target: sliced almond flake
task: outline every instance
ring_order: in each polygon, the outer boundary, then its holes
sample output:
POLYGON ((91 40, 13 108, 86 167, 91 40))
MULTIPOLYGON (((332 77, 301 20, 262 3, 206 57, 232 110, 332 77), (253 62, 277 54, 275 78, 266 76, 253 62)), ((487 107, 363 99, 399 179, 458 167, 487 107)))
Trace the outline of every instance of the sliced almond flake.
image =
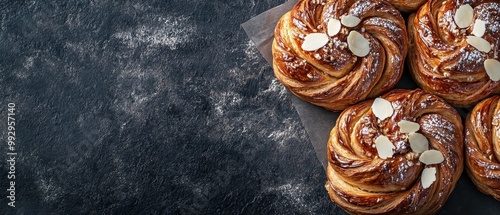
POLYGON ((491 44, 483 38, 475 36, 467 36, 467 38, 466 40, 468 43, 469 44, 477 49, 482 52, 488 53, 491 49, 491 44))
POLYGON ((391 104, 389 101, 382 98, 376 98, 372 104, 371 108, 374 115, 381 120, 383 120, 393 115, 393 109, 391 104))
POLYGON ((327 24, 327 32, 329 36, 333 36, 337 35, 340 31, 341 27, 341 24, 339 20, 332 18, 330 18, 327 24))
POLYGON ((474 12, 472 7, 468 4, 464 4, 466 5, 461 5, 456 11, 454 18, 455 23, 456 23, 459 28, 465 28, 469 26, 472 22, 473 20, 473 16, 474 12))
POLYGON ((434 164, 438 164, 444 161, 444 157, 442 153, 440 151, 436 150, 426 150, 420 155, 419 160, 420 161, 425 164, 428 165, 434 164))
POLYGON ((328 43, 329 39, 328 35, 324 33, 312 33, 310 34, 309 34, 305 37, 301 47, 305 51, 314 51, 324 46, 328 43))
POLYGON ((417 123, 405 120, 400 120, 402 121, 398 122, 398 125, 400 129, 400 132, 405 133, 409 133, 416 132, 420 129, 420 125, 417 123))
POLYGON ((488 59, 484 61, 484 66, 487 74, 493 82, 494 81, 499 81, 500 79, 500 63, 498 60, 494 59, 488 59))
POLYGON ((395 148, 391 141, 390 142, 389 138, 383 135, 379 135, 375 140, 375 144, 377 151, 378 155, 381 159, 385 159, 393 156, 393 149, 395 148))
POLYGON ((482 20, 478 19, 477 18, 474 24, 472 34, 478 37, 482 37, 484 34, 486 29, 485 24, 486 26, 486 22, 482 20))
POLYGON ((425 189, 429 187, 436 179, 436 168, 434 167, 427 167, 429 168, 425 168, 422 173, 421 178, 422 187, 425 189))
POLYGON ((429 143, 428 145, 428 139, 423 135, 419 133, 411 133, 409 136, 409 140, 410 146, 413 152, 420 153, 421 153, 427 150, 428 150, 429 143))
POLYGON ((357 26, 360 22, 361 20, 357 17, 353 15, 349 15, 349 14, 341 17, 341 22, 344 26, 349 27, 353 27, 357 26))
POLYGON ((367 55, 370 51, 370 47, 369 42, 363 35, 356 31, 351 31, 348 36, 347 39, 347 43, 350 50, 353 54, 359 57, 363 57, 367 55))

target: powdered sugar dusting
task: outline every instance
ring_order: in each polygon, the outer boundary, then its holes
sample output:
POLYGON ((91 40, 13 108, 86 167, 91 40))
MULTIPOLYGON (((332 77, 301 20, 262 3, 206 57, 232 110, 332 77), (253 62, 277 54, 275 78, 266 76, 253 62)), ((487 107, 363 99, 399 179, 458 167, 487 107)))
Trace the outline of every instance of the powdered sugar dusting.
POLYGON ((286 118, 283 123, 286 127, 282 130, 276 130, 271 132, 267 137, 278 143, 278 149, 285 149, 287 144, 288 144, 291 139, 295 139, 298 137, 299 133, 297 132, 297 128, 300 127, 299 122, 293 120, 289 118, 286 118))
POLYGON ((113 37, 121 40, 131 48, 136 48, 141 45, 154 46, 165 46, 172 50, 177 49, 180 44, 187 42, 196 30, 196 26, 190 23, 189 19, 183 16, 175 17, 168 16, 166 17, 160 17, 153 21, 159 23, 156 25, 146 24, 141 24, 135 29, 114 33, 113 37))
MULTIPOLYGON (((421 16, 419 27, 417 27, 418 33, 425 45, 435 57, 441 57, 440 63, 441 67, 437 65, 428 69, 435 72, 444 68, 443 74, 446 78, 450 76, 449 71, 456 71, 466 73, 470 73, 484 71, 483 63, 486 59, 498 57, 499 49, 495 47, 499 45, 498 39, 500 36, 500 4, 496 3, 482 3, 474 6, 474 18, 471 25, 466 28, 460 29, 454 21, 455 10, 451 9, 443 12, 443 8, 450 8, 449 6, 455 7, 456 2, 443 2, 443 6, 437 10, 439 11, 436 23, 439 29, 439 33, 434 30, 432 21, 429 20, 427 15, 421 16), (480 52, 474 44, 470 44, 468 40, 466 43, 467 36, 471 36, 472 28, 477 20, 481 20, 485 21, 485 34, 480 37, 490 43, 492 47, 491 51, 480 52)), ((483 45, 479 48, 486 50, 483 45)))
POLYGON ((64 195, 64 191, 61 187, 57 186, 55 182, 51 179, 46 179, 48 180, 41 178, 43 179, 36 180, 35 182, 39 191, 43 194, 43 199, 45 203, 51 203, 57 200, 61 197, 60 196, 64 195))
POLYGON ((457 43, 460 38, 459 36, 462 32, 463 33, 456 24, 453 20, 454 20, 454 14, 452 10, 448 10, 442 14, 437 21, 438 23, 438 27, 442 29, 443 29, 444 34, 450 35, 450 38, 455 38, 455 39, 457 43))
POLYGON ((313 205, 306 203, 309 202, 306 198, 312 190, 311 190, 303 184, 297 184, 287 183, 279 186, 267 188, 267 190, 265 190, 265 193, 275 193, 283 196, 290 200, 294 207, 300 208, 301 211, 307 214, 313 213, 311 212, 316 210, 315 209, 316 205, 313 205))
POLYGON ((115 87, 118 97, 113 102, 113 106, 116 111, 120 113, 125 113, 130 116, 132 116, 136 119, 143 120, 143 114, 145 105, 160 92, 165 88, 165 79, 162 72, 159 70, 147 70, 133 66, 129 68, 123 68, 117 78, 117 84, 115 87))
POLYGON ((223 116, 227 110, 231 110, 236 108, 235 107, 241 103, 242 99, 241 95, 237 93, 233 92, 220 92, 212 91, 210 94, 210 98, 215 107, 214 108, 217 115, 223 116))
POLYGON ((278 80, 274 79, 273 79, 269 85, 268 88, 263 91, 262 90, 262 94, 275 94, 279 95, 280 100, 284 100, 286 98, 287 94, 287 90, 278 80))
POLYGON ((398 26, 393 20, 384 19, 382 18, 375 17, 369 20, 371 21, 370 24, 371 24, 384 27, 384 28, 389 30, 395 34, 398 35, 402 35, 403 33, 403 29, 398 26))
POLYGON ((259 60, 261 57, 260 53, 259 53, 257 48, 256 48, 254 43, 250 40, 249 39, 245 45, 245 51, 244 49, 245 57, 245 62, 248 63, 256 64, 260 61, 259 60))
POLYGON ((421 118, 421 120, 419 123, 421 126, 421 130, 424 134, 427 133, 431 134, 425 136, 429 137, 433 137, 441 144, 453 142, 455 138, 455 134, 458 128, 449 121, 441 116, 436 114, 430 114, 421 118))
POLYGON ((485 21, 485 33, 483 37, 489 41, 492 45, 492 49, 493 55, 489 55, 490 59, 492 57, 497 59, 500 51, 499 45, 500 47, 500 40, 499 42, 500 34, 500 3, 485 3, 477 6, 475 9, 477 15, 477 19, 481 19, 481 20, 485 21))
POLYGON ((366 13, 366 9, 367 10, 374 6, 373 2, 369 1, 357 1, 350 9, 349 13, 352 15, 359 17, 360 17, 366 13))
POLYGON ((475 9, 475 12, 477 16, 476 18, 482 20, 486 22, 486 27, 487 31, 492 32, 496 34, 500 33, 500 4, 496 3, 486 3, 478 5, 475 9))
POLYGON ((452 69, 468 73, 477 71, 482 68, 482 64, 486 59, 486 55, 478 50, 476 49, 471 50, 466 48, 462 48, 460 52, 458 56, 459 56, 456 66, 457 67, 452 69))

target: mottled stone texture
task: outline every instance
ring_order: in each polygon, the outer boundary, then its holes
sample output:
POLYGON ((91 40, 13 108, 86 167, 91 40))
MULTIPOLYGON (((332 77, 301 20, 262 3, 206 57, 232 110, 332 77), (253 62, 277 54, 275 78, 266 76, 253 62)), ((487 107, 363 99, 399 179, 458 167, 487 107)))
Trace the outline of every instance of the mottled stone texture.
POLYGON ((271 70, 239 25, 254 16, 284 1, 205 1, 201 0, 133 1, 1 1, 0 62, 0 129, 1 133, 0 208, 2 214, 306 214, 339 211, 329 200, 323 186, 326 179, 298 115, 291 103, 289 93, 274 78, 271 70), (6 137, 7 105, 10 101, 16 104, 17 141, 16 208, 7 207, 7 192, 6 137))
MULTIPOLYGON (((346 214, 331 202, 323 186, 326 179, 324 170, 318 160, 299 116, 292 105, 290 94, 274 77, 271 69, 239 25, 252 17, 284 2, 284 0, 267 0, 207 1, 203 0, 121 1, 70 1, 64 0, 30 1, 0 1, 0 115, 0 214, 346 214), (16 104, 16 208, 8 207, 7 154, 7 104, 11 102, 16 104)), ((461 187, 471 187, 470 180, 458 185, 441 214, 469 214, 483 210, 484 214, 495 214, 494 199, 486 197, 469 200, 470 204, 491 206, 475 208, 461 204, 468 195, 461 187)))

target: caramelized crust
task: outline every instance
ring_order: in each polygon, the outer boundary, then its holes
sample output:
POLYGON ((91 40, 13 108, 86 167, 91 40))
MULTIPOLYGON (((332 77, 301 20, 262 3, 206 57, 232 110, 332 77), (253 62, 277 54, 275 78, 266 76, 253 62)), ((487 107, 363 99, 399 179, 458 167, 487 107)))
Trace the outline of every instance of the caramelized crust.
POLYGON ((368 98, 373 98, 392 89, 401 77, 408 44, 405 22, 400 13, 390 4, 382 0, 333 0, 327 1, 323 4, 316 0, 300 0, 291 11, 282 16, 276 27, 272 49, 273 55, 273 69, 278 80, 296 95, 304 100, 333 111, 340 111, 351 105, 368 98), (341 15, 354 15, 362 20, 356 27, 343 26, 337 35, 329 37, 329 42, 321 48, 315 51, 304 51, 301 47, 305 37, 310 33, 321 32, 326 33, 328 20, 332 17, 341 21, 341 15), (370 52, 364 57, 358 57, 352 54, 347 45, 347 37, 351 29, 360 33, 370 42, 370 52))
POLYGON ((500 96, 493 96, 477 104, 467 117, 465 124, 466 130, 465 146, 466 164, 466 169, 468 174, 478 189, 484 193, 492 196, 496 199, 500 201, 500 96))
POLYGON ((409 12, 416 11, 420 6, 424 4, 427 0, 414 0, 408 1, 410 0, 386 0, 399 10, 405 12, 409 12))
POLYGON ((390 117, 381 121, 373 113, 371 107, 373 100, 368 100, 345 109, 340 115, 332 131, 327 145, 328 161, 326 188, 332 201, 351 214, 432 214, 437 212, 443 205, 454 188, 463 170, 463 128, 461 118, 454 108, 442 99, 436 96, 419 89, 411 90, 396 89, 380 97, 390 101, 395 113, 390 117), (429 149, 439 150, 444 155, 444 162, 437 164, 427 165, 419 162, 418 155, 412 150, 408 141, 408 134, 402 134, 399 130, 398 123, 402 120, 414 121, 420 125, 419 133, 423 134, 429 141, 429 149), (395 147, 392 158, 379 159, 374 141, 380 135, 388 136, 395 147), (436 180, 427 188, 423 188, 421 180, 422 171, 428 167, 436 167, 436 180))
POLYGON ((463 4, 463 0, 454 1, 448 0, 436 0, 425 3, 416 13, 411 15, 408 20, 408 27, 410 46, 410 51, 408 57, 409 66, 413 77, 420 87, 443 98, 454 106, 463 107, 468 107, 489 96, 500 92, 500 81, 491 81, 484 68, 484 61, 491 58, 498 59, 500 48, 500 0, 479 0, 465 1, 474 8, 474 14, 472 24, 468 27, 461 29, 455 24, 454 18, 456 10, 463 4), (486 31, 482 38, 489 42, 493 48, 487 53, 483 53, 467 43, 466 38, 471 35, 476 19, 486 21, 486 31))

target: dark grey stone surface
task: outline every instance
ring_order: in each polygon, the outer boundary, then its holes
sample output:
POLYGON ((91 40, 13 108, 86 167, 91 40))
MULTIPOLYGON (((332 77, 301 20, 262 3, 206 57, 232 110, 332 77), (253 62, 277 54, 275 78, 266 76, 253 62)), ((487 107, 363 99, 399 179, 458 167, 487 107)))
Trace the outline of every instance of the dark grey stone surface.
POLYGON ((160 1, 69 1, 65 0, 25 1, 0 1, 0 133, 2 141, 0 145, 0 214, 345 214, 329 200, 324 187, 325 175, 298 115, 292 105, 290 94, 275 79, 269 66, 241 29, 240 24, 258 14, 284 2, 280 0, 254 1, 241 0, 233 1, 174 0, 160 1), (16 139, 15 188, 16 208, 8 207, 8 166, 7 121, 9 103, 15 103, 16 139))
POLYGON ((271 68, 261 57, 239 25, 254 16, 284 1, 173 1, 79 1, 51 0, 47 1, 2 1, 0 7, 1 22, 0 41, 0 107, 1 131, 0 208, 2 214, 302 214, 334 212, 335 208, 329 201, 323 187, 325 176, 287 92, 273 77, 271 68), (11 102, 16 104, 16 197, 15 208, 8 207, 7 154, 7 105, 11 102))

